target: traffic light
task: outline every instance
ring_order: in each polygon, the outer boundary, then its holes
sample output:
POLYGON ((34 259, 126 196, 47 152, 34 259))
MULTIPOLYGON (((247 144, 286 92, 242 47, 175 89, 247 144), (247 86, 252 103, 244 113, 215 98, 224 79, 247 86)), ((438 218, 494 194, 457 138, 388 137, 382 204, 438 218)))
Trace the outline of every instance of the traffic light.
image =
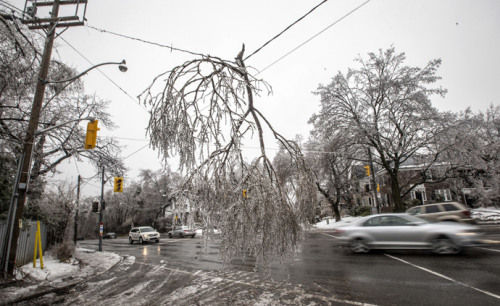
POLYGON ((368 165, 366 165, 364 166, 365 170, 366 176, 370 176, 370 166, 368 165))
POLYGON ((96 212, 96 213, 98 212, 99 202, 92 202, 92 212, 96 212))
POLYGON ((114 177, 114 192, 123 192, 123 177, 114 177))
POLYGON ((95 148, 96 144, 97 136, 97 131, 101 129, 98 128, 98 120, 93 120, 95 121, 90 121, 87 126, 87 130, 85 144, 85 149, 91 149, 95 148))

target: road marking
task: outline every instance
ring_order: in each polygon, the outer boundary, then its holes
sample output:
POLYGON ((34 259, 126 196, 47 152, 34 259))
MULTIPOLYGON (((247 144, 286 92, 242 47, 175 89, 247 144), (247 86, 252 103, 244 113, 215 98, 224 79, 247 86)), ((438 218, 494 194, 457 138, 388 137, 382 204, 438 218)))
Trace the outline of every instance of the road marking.
POLYGON ((485 239, 487 240, 482 240, 482 242, 489 244, 500 244, 500 241, 496 240, 491 240, 485 239))
POLYGON ((387 254, 383 254, 386 256, 393 259, 409 265, 427 272, 434 275, 442 278, 452 282, 463 286, 477 291, 495 298, 500 300, 500 295, 495 294, 488 291, 477 288, 449 277, 439 273, 423 267, 412 263, 397 257, 387 254))
POLYGON ((500 250, 494 249, 485 248, 481 247, 477 247, 480 249, 491 251, 496 252, 500 252, 500 250))

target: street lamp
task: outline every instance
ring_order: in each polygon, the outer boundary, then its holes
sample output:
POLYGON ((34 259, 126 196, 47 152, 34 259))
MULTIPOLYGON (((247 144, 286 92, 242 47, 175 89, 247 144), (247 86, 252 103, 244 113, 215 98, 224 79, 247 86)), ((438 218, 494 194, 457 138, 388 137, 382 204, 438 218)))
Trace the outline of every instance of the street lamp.
MULTIPOLYGON (((22 154, 20 159, 18 171, 15 182, 13 194, 8 214, 7 230, 5 234, 4 247, 2 251, 3 256, 0 265, 0 271, 5 272, 9 275, 13 275, 20 227, 16 226, 21 218, 26 200, 28 186, 33 145, 37 131, 45 89, 45 85, 49 83, 66 83, 63 89, 76 80, 90 71, 104 65, 118 65, 119 70, 123 72, 127 71, 125 59, 120 62, 106 62, 95 65, 75 76, 65 80, 54 81, 46 80, 48 72, 54 34, 53 31, 48 34, 46 46, 42 58, 41 66, 37 83, 29 122, 24 141, 22 154)), ((49 100, 53 100, 54 96, 49 100)))
POLYGON ((101 66, 108 65, 118 65, 119 70, 122 72, 126 72, 128 69, 126 65, 126 61, 124 59, 120 62, 106 62, 95 65, 91 67, 77 75, 71 78, 63 80, 52 81, 48 80, 41 79, 41 81, 45 84, 52 83, 50 84, 64 83, 69 82, 69 84, 66 84, 64 88, 90 71, 101 66))

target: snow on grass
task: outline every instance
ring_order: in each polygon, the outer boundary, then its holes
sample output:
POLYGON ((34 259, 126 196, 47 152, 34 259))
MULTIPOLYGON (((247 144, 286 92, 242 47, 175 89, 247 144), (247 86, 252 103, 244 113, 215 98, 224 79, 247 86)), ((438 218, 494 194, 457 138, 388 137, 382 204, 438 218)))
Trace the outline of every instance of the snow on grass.
POLYGON ((53 257, 50 253, 46 253, 43 258, 44 262, 44 268, 41 270, 39 258, 35 269, 32 262, 21 267, 17 275, 18 279, 24 275, 32 279, 39 281, 57 282, 69 277, 77 278, 80 277, 84 277, 107 270, 120 261, 120 256, 114 253, 106 252, 98 252, 89 249, 77 248, 75 251, 74 257, 68 262, 61 262, 57 259, 53 257))
POLYGON ((326 219, 315 224, 312 226, 318 229, 333 229, 342 226, 348 225, 364 217, 357 217, 347 216, 343 218, 342 217, 341 221, 336 222, 335 219, 326 219))
POLYGON ((472 209, 471 214, 473 219, 474 218, 478 223, 483 224, 500 224, 500 209, 493 207, 488 207, 486 208, 480 208, 472 209))

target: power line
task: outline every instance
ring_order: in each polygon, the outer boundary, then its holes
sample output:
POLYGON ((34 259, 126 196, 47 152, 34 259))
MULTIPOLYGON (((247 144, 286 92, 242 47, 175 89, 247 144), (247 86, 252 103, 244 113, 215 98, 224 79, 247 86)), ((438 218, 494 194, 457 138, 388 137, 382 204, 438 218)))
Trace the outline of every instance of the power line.
POLYGON ((104 33, 106 33, 120 37, 129 39, 156 46, 170 49, 172 51, 176 51, 186 53, 197 56, 205 57, 209 56, 201 53, 191 51, 184 49, 173 47, 171 44, 170 46, 163 44, 154 42, 139 38, 130 36, 128 35, 118 33, 103 29, 91 26, 87 24, 85 26, 94 30, 104 33))
MULTIPOLYGON (((96 68, 102 75, 116 87, 131 99, 134 103, 135 104, 140 106, 144 111, 149 112, 139 103, 137 103, 136 99, 133 97, 119 85, 113 80, 105 73, 99 68, 96 68)), ((64 42, 78 54, 88 62, 89 64, 94 66, 94 63, 91 61, 83 54, 66 40, 62 37, 60 37, 64 42)))
POLYGON ((288 30, 293 26, 302 20, 307 16, 310 14, 320 6, 327 2, 329 0, 323 0, 323 1, 314 7, 301 17, 288 26, 283 30, 279 33, 266 42, 260 47, 253 52, 244 59, 245 61, 257 53, 266 46, 274 40, 276 39, 288 30))
POLYGON ((338 19, 326 27, 297 46, 291 50, 286 53, 282 56, 258 72, 258 74, 262 73, 263 72, 280 61, 294 52, 321 34, 349 16, 364 6, 369 2, 372 0, 367 0, 361 4, 338 19))
POLYGON ((22 9, 21 9, 15 6, 8 2, 1 0, 0 1, 0 5, 2 5, 7 8, 12 10, 13 12, 15 11, 20 12, 23 16, 24 12, 22 9))
POLYGON ((141 151, 150 145, 149 144, 149 143, 145 145, 139 149, 135 151, 127 156, 122 159, 125 160, 132 156, 141 151))

